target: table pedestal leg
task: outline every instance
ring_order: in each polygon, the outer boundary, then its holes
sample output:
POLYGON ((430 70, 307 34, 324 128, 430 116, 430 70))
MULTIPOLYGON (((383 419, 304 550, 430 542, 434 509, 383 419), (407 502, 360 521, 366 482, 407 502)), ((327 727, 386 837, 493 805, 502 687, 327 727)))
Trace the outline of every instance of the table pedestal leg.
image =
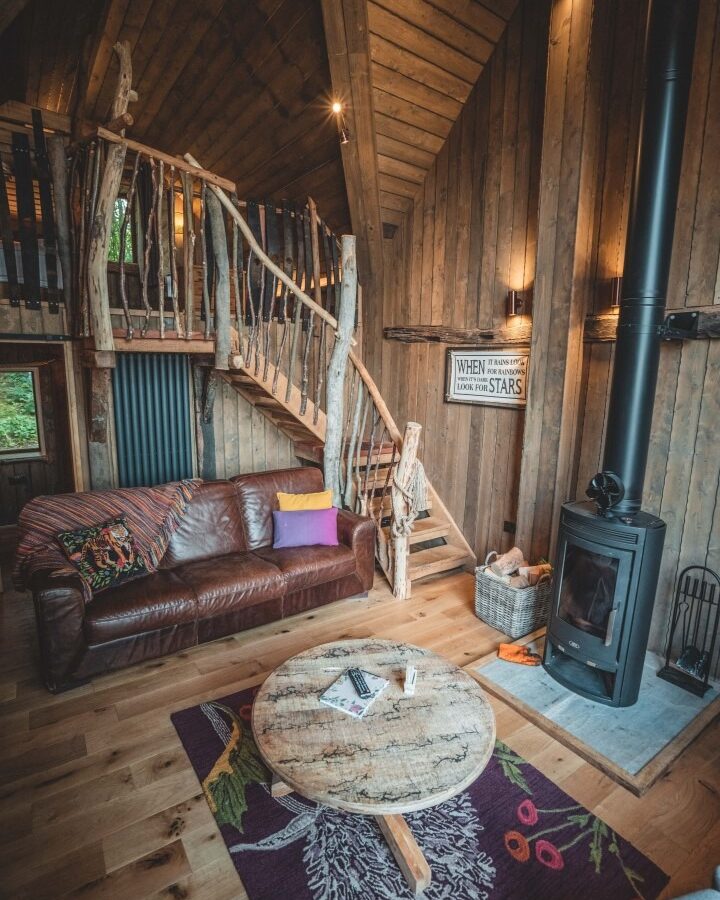
POLYGON ((279 778, 278 776, 273 773, 272 776, 270 793, 272 797, 281 797, 293 793, 293 789, 279 778))
POLYGON ((405 878, 414 894, 418 895, 429 886, 431 879, 431 870, 407 823, 401 814, 381 815, 375 817, 405 878))

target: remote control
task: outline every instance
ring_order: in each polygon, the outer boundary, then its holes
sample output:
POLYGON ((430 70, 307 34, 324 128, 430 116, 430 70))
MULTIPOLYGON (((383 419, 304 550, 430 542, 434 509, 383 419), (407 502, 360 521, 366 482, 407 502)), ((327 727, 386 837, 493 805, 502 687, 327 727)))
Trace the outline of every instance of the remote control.
POLYGON ((373 694, 360 670, 356 668, 350 668, 347 674, 348 674, 357 693, 361 699, 367 699, 373 694))

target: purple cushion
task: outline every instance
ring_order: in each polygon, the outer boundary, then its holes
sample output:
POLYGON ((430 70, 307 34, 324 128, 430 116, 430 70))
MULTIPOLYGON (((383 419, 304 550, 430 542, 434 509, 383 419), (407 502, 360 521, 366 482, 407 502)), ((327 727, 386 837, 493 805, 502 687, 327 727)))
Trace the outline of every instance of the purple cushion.
POLYGON ((273 511, 274 531, 273 549, 315 545, 332 546, 338 546, 337 529, 337 508, 319 510, 307 510, 283 512, 279 511, 273 511))

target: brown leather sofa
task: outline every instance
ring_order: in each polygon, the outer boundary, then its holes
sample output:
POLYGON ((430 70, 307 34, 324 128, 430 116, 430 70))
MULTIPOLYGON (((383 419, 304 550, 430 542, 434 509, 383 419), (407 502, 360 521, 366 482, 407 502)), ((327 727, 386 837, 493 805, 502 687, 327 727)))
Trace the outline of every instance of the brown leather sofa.
POLYGON ((42 669, 46 686, 53 692, 68 689, 96 675, 175 652, 343 598, 367 592, 374 578, 374 523, 344 510, 338 512, 338 545, 272 550, 272 511, 277 508, 276 491, 297 493, 323 490, 322 472, 313 468, 296 468, 238 476, 228 481, 204 482, 194 495, 156 573, 101 592, 85 604, 79 576, 54 578, 45 572, 36 573, 31 583, 36 613, 42 669))

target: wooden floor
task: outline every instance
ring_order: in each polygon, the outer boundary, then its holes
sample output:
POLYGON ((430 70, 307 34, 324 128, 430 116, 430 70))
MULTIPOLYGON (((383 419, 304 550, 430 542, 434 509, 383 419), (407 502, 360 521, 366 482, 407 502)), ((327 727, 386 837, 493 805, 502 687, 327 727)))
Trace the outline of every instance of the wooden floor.
MULTIPOLYGON (((491 651, 502 637, 473 616, 473 580, 464 573, 414 586, 411 601, 395 601, 379 577, 368 599, 340 601, 322 609, 109 676, 55 698, 38 682, 32 606, 28 596, 7 591, 0 601, 0 896, 4 898, 169 898, 244 898, 244 892, 169 717, 172 711, 255 684, 285 659, 307 647, 333 638, 374 636, 400 639, 434 649, 463 666, 491 651)), ((709 727, 643 799, 631 795, 501 702, 491 699, 498 719, 498 736, 581 803, 587 805, 673 876, 666 898, 709 884, 714 864, 720 863, 720 721, 709 727)))

